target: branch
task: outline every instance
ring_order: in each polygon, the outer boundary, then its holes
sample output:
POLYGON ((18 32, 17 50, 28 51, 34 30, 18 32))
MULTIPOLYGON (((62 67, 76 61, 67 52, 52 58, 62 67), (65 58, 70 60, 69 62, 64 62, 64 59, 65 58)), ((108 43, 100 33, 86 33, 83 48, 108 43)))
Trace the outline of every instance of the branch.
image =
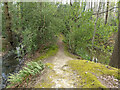
POLYGON ((106 11, 105 11, 98 13, 94 13, 93 15, 105 13, 114 9, 115 8, 119 8, 117 7, 112 7, 112 8, 106 11))

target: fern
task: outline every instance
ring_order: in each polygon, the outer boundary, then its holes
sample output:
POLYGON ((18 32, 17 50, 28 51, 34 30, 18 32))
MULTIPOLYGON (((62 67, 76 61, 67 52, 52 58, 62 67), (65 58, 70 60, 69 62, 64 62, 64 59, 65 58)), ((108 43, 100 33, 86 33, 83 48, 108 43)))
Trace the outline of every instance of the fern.
MULTIPOLYGON (((32 61, 26 64, 27 65, 27 67, 23 67, 23 69, 19 71, 19 73, 16 73, 16 74, 10 74, 10 76, 8 77, 9 78, 8 80, 11 84, 8 87, 10 87, 20 83, 22 83, 23 80, 25 80, 25 78, 27 78, 29 75, 33 75, 33 76, 41 72, 41 70, 43 70, 44 69, 44 64, 42 64, 41 60, 40 62, 32 62, 32 61)), ((27 79, 28 80, 28 79, 27 79)), ((28 81, 27 81, 28 82, 28 81)))

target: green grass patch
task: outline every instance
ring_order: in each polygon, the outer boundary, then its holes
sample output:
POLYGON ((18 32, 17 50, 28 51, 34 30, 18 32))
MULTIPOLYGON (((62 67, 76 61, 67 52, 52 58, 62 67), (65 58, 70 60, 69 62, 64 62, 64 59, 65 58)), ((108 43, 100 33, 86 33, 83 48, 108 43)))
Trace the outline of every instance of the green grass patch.
MULTIPOLYGON (((51 78, 50 77, 50 76, 55 77, 57 77, 56 73, 52 70, 50 69, 49 68, 50 72, 44 75, 44 79, 37 83, 33 88, 50 88, 56 84, 53 82, 52 83, 53 79, 51 78)), ((54 65, 50 63, 46 65, 49 65, 52 66, 50 65, 54 66, 54 65)))
POLYGON ((68 60, 68 64, 73 70, 77 71, 77 72, 82 78, 79 82, 78 87, 87 88, 106 88, 105 86, 101 84, 101 83, 96 77, 94 74, 96 74, 97 76, 104 75, 108 75, 116 77, 114 78, 119 78, 118 73, 118 69, 116 68, 114 68, 110 66, 108 66, 108 69, 106 66, 99 63, 95 63, 90 61, 84 60, 70 60, 69 62, 68 60))
POLYGON ((50 56, 54 56, 58 51, 58 46, 56 45, 52 46, 46 51, 46 52, 41 54, 41 56, 34 60, 32 61, 38 61, 49 57, 50 56))
POLYGON ((79 56, 74 55, 68 51, 67 45, 64 43, 64 53, 68 56, 72 58, 79 58, 79 56))
POLYGON ((43 81, 42 83, 38 83, 38 84, 33 87, 35 88, 50 88, 56 83, 52 82, 52 79, 48 77, 47 78, 48 81, 43 81))
POLYGON ((48 63, 45 64, 48 68, 53 69, 54 68, 54 64, 50 63, 48 63))
POLYGON ((72 58, 79 58, 79 56, 74 55, 71 53, 70 53, 66 44, 64 35, 60 34, 60 40, 61 38, 64 44, 64 53, 68 56, 72 58))

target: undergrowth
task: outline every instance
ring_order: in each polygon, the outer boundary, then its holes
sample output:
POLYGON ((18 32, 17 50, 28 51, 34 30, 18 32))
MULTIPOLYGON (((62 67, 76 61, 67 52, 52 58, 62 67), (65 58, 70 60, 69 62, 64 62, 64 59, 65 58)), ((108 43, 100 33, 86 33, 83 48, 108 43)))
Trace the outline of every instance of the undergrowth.
POLYGON ((28 63, 27 62, 26 67, 22 67, 24 68, 17 73, 13 74, 12 74, 8 77, 9 79, 8 80, 10 83, 10 85, 6 87, 9 88, 13 86, 16 87, 16 86, 19 87, 22 83, 23 81, 28 82, 29 78, 28 80, 29 76, 35 76, 37 74, 41 73, 41 72, 45 67, 45 66, 41 61, 35 62, 32 61, 28 63))
POLYGON ((79 58, 79 56, 75 55, 74 55, 71 53, 70 53, 66 44, 65 38, 63 34, 60 34, 60 40, 61 38, 64 44, 64 51, 66 55, 71 57, 74 58, 79 58))
POLYGON ((19 87, 19 85, 20 85, 24 82, 22 81, 28 82, 29 78, 29 76, 34 76, 40 73, 41 73, 41 72, 45 67, 46 66, 48 65, 44 65, 41 61, 41 60, 49 57, 50 56, 51 56, 55 55, 58 50, 58 46, 57 45, 53 45, 55 46, 50 46, 52 47, 48 48, 48 50, 39 57, 36 59, 30 62, 26 63, 26 67, 23 67, 23 69, 19 71, 20 72, 14 74, 10 74, 9 78, 8 76, 9 79, 7 80, 11 83, 6 87, 8 88, 13 87, 17 87, 15 86, 19 87))

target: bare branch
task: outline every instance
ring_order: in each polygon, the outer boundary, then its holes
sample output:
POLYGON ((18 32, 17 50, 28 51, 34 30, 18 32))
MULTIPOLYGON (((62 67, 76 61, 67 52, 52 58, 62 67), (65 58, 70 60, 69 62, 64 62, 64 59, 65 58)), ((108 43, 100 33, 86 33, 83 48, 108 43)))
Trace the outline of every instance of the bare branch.
MULTIPOLYGON (((99 14, 102 14, 112 10, 115 8, 119 8, 117 7, 113 7, 107 11, 100 12, 99 14)), ((95 15, 97 15, 97 13, 92 14, 95 15)))

